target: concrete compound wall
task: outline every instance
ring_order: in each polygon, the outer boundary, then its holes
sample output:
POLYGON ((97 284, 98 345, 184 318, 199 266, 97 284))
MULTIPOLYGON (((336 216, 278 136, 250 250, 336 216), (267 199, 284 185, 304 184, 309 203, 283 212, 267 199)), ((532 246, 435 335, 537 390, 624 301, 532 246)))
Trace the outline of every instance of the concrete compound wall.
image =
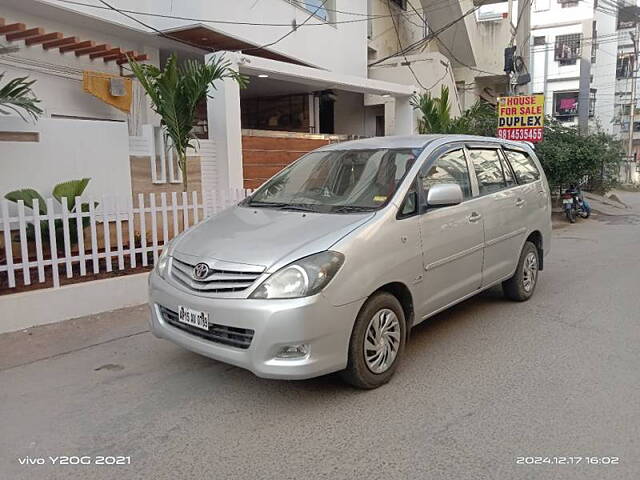
POLYGON ((56 289, 50 288, 0 296, 0 311, 2 315, 0 323, 0 334, 79 317, 142 304, 147 301, 147 290, 148 272, 121 277, 87 282, 64 286, 56 289))
POLYGON ((0 196, 16 189, 28 187, 38 190, 45 198, 49 196, 55 184, 64 181, 86 177, 92 178, 85 193, 89 195, 117 195, 125 197, 131 193, 131 181, 127 124, 123 122, 79 120, 73 119, 41 119, 35 124, 27 124, 18 118, 6 118, 0 118, 0 131, 13 131, 17 130, 37 132, 40 140, 36 142, 20 142, 0 141, 0 196))

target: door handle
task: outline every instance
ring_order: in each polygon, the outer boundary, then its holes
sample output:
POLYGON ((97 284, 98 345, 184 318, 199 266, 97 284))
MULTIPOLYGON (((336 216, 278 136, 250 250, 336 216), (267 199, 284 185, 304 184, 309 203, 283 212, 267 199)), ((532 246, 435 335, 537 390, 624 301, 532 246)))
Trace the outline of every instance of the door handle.
POLYGON ((515 204, 517 207, 521 207, 525 205, 525 200, 518 198, 515 203, 515 204))
POLYGON ((476 212, 472 212, 468 219, 470 223, 475 223, 482 219, 482 217, 483 216, 476 212))

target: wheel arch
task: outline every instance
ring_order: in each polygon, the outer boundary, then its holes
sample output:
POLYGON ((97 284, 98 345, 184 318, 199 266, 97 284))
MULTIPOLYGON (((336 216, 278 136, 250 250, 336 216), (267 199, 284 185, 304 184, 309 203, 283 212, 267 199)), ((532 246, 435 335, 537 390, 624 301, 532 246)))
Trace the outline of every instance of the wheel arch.
POLYGON ((398 300, 402 307, 405 317, 406 323, 407 337, 414 323, 415 311, 413 297, 409 288, 403 282, 390 282, 378 288, 372 295, 378 292, 385 292, 391 294, 398 300))
POLYGON ((533 243, 536 247, 538 254, 539 270, 543 270, 544 262, 544 251, 543 238, 542 233, 538 230, 533 230, 528 236, 524 243, 529 242, 533 243))

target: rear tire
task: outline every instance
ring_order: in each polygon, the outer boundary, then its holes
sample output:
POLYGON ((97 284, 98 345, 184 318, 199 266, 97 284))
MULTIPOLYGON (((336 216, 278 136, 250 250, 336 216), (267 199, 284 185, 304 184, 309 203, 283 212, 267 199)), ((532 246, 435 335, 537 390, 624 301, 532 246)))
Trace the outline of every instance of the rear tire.
POLYGON ((340 373, 344 381, 358 388, 365 389, 371 389, 376 388, 388 382, 394 374, 405 346, 407 326, 403 309, 396 297, 386 292, 378 292, 369 298, 362 307, 356 319, 351 336, 349 347, 347 368, 340 373))
POLYGON ((521 253, 516 271, 511 278, 502 283, 503 292, 508 299, 521 302, 529 299, 533 295, 537 282, 540 262, 538 248, 531 242, 527 241, 524 246, 521 253))
POLYGON ((566 210, 566 216, 570 223, 575 223, 576 221, 576 216, 575 212, 573 208, 570 208, 566 210))

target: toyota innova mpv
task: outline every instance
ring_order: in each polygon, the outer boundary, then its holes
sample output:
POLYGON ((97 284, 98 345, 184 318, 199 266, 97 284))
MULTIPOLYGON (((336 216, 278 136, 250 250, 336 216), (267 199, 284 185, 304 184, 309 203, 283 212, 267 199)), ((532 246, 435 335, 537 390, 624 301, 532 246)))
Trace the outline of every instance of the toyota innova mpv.
POLYGON ((397 368, 412 327, 443 310, 499 283, 510 300, 525 301, 533 294, 550 247, 551 225, 550 190, 539 162, 529 144, 492 138, 451 135, 419 135, 374 138, 329 145, 308 153, 267 181, 247 199, 185 231, 165 247, 150 278, 151 332, 195 352, 249 370, 263 378, 302 379, 339 371, 349 383, 362 388, 374 388, 388 381, 397 368))

